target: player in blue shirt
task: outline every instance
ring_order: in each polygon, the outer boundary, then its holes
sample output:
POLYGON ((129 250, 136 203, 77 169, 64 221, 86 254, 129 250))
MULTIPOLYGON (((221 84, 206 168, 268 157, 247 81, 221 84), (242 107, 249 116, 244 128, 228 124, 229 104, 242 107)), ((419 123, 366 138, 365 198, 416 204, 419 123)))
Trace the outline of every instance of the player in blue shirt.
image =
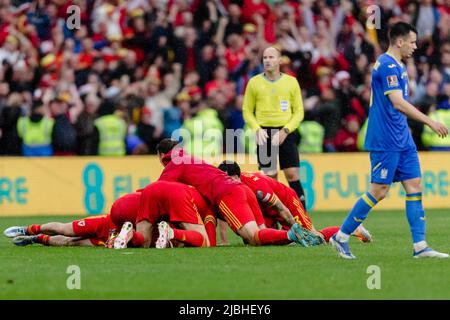
POLYGON ((441 137, 445 137, 449 134, 446 126, 429 118, 408 102, 409 90, 409 83, 406 68, 401 59, 410 58, 416 49, 417 31, 413 26, 403 22, 394 24, 389 32, 390 44, 387 52, 381 55, 374 65, 372 73, 372 90, 367 133, 365 143, 366 150, 370 151, 371 171, 371 184, 369 190, 356 203, 342 225, 340 229, 330 240, 340 257, 351 259, 356 258, 351 252, 348 244, 349 236, 364 220, 372 208, 386 196, 392 182, 401 182, 406 192, 406 212, 412 236, 414 250, 413 257, 418 258, 426 257, 449 258, 448 254, 438 252, 430 248, 425 241, 425 214, 422 204, 421 171, 416 147, 411 135, 407 122, 407 117, 421 122, 428 126, 441 137))

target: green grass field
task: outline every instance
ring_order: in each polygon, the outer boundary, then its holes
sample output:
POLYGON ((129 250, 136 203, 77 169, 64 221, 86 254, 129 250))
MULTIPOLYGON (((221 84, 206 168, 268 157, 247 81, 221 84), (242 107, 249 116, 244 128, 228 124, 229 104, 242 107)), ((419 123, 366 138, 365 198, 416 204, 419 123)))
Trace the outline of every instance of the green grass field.
MULTIPOLYGON (((186 248, 160 250, 146 249, 109 250, 104 248, 60 248, 37 245, 22 247, 14 247, 8 238, 0 236, 0 299, 208 299, 450 299, 450 260, 413 259, 409 229, 404 212, 387 212, 379 211, 371 214, 365 225, 374 235, 374 243, 364 245, 353 238, 351 242, 353 253, 359 258, 352 261, 340 260, 330 246, 307 248, 292 246, 249 247, 242 244, 240 239, 230 234, 231 246, 204 249, 186 248), (81 290, 68 290, 65 284, 70 275, 66 271, 69 265, 78 265, 81 271, 81 290), (381 271, 381 289, 369 290, 367 286, 367 268, 372 265, 379 266, 381 271)), ((450 210, 428 210, 427 215, 428 242, 435 248, 444 252, 450 252, 450 210)), ((0 218, 0 227, 2 231, 8 226, 47 222, 52 220, 69 221, 77 217, 28 217, 24 218, 0 218)), ((341 224, 345 212, 314 212, 311 216, 317 228, 341 224)))

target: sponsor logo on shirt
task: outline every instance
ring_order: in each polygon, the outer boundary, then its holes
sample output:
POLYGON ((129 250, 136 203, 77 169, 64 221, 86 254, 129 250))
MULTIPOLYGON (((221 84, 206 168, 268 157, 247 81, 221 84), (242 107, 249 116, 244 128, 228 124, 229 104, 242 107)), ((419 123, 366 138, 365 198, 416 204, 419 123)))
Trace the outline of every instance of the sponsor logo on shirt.
POLYGON ((388 68, 394 68, 397 66, 394 64, 390 64, 392 65, 388 65, 388 68))
POLYGON ((387 77, 386 80, 387 78, 388 87, 394 87, 398 86, 398 79, 396 75, 390 75, 392 76, 387 76, 387 77))

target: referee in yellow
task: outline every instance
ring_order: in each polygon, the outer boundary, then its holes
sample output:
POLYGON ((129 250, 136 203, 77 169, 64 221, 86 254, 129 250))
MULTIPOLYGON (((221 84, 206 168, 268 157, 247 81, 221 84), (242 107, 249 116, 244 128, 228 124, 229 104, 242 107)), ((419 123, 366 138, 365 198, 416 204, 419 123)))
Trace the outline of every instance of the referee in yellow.
POLYGON ((305 195, 299 177, 299 155, 298 150, 299 134, 297 129, 304 117, 304 111, 300 87, 296 78, 280 72, 281 52, 274 47, 267 47, 263 53, 264 72, 253 77, 249 80, 245 92, 243 106, 243 118, 250 128, 256 131, 257 155, 259 167, 265 174, 277 180, 277 159, 279 154, 280 167, 284 172, 286 178, 291 188, 295 190, 305 208, 305 195))

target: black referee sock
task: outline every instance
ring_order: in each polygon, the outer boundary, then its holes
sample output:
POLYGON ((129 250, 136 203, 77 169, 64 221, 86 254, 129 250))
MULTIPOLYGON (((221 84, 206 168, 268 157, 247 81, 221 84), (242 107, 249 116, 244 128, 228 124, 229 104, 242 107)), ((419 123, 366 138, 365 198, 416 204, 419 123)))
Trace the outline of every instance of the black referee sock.
POLYGON ((302 186, 300 180, 295 180, 297 181, 291 181, 289 182, 289 186, 295 191, 299 198, 306 212, 306 207, 304 191, 302 186))

